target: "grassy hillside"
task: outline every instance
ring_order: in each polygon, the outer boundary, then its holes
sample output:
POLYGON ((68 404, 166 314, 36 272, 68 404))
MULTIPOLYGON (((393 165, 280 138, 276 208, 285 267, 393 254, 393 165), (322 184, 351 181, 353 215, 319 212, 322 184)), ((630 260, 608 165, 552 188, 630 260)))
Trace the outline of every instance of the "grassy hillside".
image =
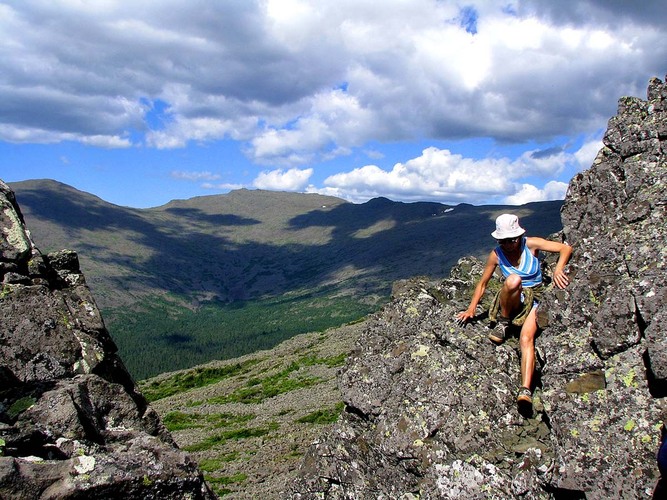
POLYGON ((337 386, 336 374, 351 351, 364 325, 360 323, 318 333, 298 335, 269 351, 261 351, 232 360, 216 362, 142 381, 139 388, 147 396, 180 447, 190 452, 201 468, 209 485, 225 499, 280 499, 286 483, 295 477, 296 470, 308 447, 323 431, 335 421, 343 410, 342 396, 337 386))
POLYGON ((240 190, 225 194, 173 201, 159 208, 137 209, 117 206, 55 181, 41 180, 11 184, 34 240, 43 252, 68 248, 79 252, 81 267, 129 370, 138 379, 216 359, 224 359, 272 346, 293 335, 344 324, 377 309, 387 299, 392 281, 417 275, 444 276, 461 255, 484 256, 494 244, 490 236, 496 216, 507 210, 518 214, 531 234, 545 236, 560 229, 560 202, 533 203, 518 207, 460 205, 453 207, 436 203, 401 203, 379 198, 363 204, 352 204, 336 198, 307 194, 240 190))

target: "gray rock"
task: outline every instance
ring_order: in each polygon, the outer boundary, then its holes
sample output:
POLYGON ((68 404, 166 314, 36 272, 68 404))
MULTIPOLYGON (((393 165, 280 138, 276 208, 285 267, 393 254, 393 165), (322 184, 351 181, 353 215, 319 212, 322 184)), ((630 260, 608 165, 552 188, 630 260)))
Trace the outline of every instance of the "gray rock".
MULTIPOLYGON (((454 321, 455 314, 466 307, 483 264, 471 258, 460 261, 446 280, 416 279, 396 284, 393 299, 368 325, 339 379, 347 407, 341 421, 312 447, 290 492, 292 498, 650 498, 659 477, 656 461, 667 383, 667 349, 665 320, 667 253, 666 207, 667 200, 667 85, 655 78, 649 83, 648 100, 620 98, 618 115, 610 120, 604 144, 591 168, 572 179, 562 212, 563 231, 560 236, 575 250, 569 268, 571 284, 565 291, 549 287, 541 304, 540 325, 544 326, 536 340, 537 382, 532 415, 525 418, 518 414, 514 395, 519 381, 519 352, 516 334, 499 347, 488 342, 487 302, 480 307, 475 321, 463 328, 454 321)), ((545 260, 546 276, 553 261, 545 260)))
POLYGON ((138 390, 119 357, 79 267, 77 253, 67 250, 43 256, 33 244, 11 190, 0 180, 0 223, 3 227, 0 242, 0 479, 0 499, 142 498, 167 499, 215 499, 196 464, 178 448, 156 414, 138 390))

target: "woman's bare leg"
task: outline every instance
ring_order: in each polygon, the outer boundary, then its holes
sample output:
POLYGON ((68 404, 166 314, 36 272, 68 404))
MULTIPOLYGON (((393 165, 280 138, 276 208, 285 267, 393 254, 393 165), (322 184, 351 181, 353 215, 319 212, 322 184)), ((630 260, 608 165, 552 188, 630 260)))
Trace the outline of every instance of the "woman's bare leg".
POLYGON ((535 348, 534 341, 537 330, 536 313, 536 309, 534 306, 522 326, 520 337, 521 363, 521 386, 531 389, 532 382, 535 366, 535 348))
POLYGON ((510 318, 512 314, 520 310, 522 306, 521 301, 522 284, 519 276, 515 274, 511 274, 505 279, 500 295, 500 314, 506 318, 510 318))

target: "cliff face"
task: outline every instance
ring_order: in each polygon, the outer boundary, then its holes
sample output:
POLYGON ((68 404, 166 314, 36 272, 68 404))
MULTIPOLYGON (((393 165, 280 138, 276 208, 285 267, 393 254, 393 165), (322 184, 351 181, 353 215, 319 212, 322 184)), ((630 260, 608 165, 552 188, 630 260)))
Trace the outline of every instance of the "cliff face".
POLYGON ((43 256, 33 244, 12 191, 0 180, 0 280, 0 499, 67 498, 213 498, 196 465, 177 447, 157 416, 136 388, 120 359, 79 268, 76 254, 68 250, 43 256))
POLYGON ((313 445, 291 490, 294 498, 559 498, 650 498, 659 476, 655 456, 659 443, 667 375, 667 342, 665 332, 667 233, 665 214, 667 199, 667 86, 656 78, 649 83, 648 100, 621 98, 618 115, 610 120, 604 143, 591 169, 573 178, 562 212, 563 238, 574 247, 570 268, 571 285, 565 290, 549 289, 540 307, 540 323, 545 326, 537 338, 537 384, 532 415, 525 418, 518 413, 515 398, 519 377, 519 350, 516 336, 497 347, 487 340, 488 326, 484 313, 466 327, 457 326, 454 315, 465 308, 484 264, 474 259, 463 259, 445 281, 412 280, 397 284, 392 302, 370 322, 339 379, 347 410, 335 428, 313 445))

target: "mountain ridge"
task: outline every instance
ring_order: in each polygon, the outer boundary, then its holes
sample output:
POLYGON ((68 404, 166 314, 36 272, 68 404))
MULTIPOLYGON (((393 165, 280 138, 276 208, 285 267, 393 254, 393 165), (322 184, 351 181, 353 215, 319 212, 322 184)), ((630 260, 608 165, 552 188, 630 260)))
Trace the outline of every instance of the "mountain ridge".
POLYGON ((323 195, 246 190, 170 202, 157 208, 139 209, 117 206, 61 183, 41 179, 11 184, 38 247, 48 252, 68 248, 78 251, 82 269, 130 371, 139 378, 198 364, 221 357, 236 357, 254 348, 243 339, 255 338, 262 350, 295 334, 339 326, 376 310, 388 298, 392 281, 418 275, 444 276, 461 255, 481 255, 487 251, 488 225, 501 211, 513 210, 532 233, 543 237, 560 229, 560 201, 533 203, 518 207, 460 205, 455 207, 431 202, 402 203, 379 198, 360 205, 323 195), (135 355, 147 343, 160 349, 143 356, 159 360, 172 359, 181 364, 150 368, 135 355), (231 318, 250 306, 258 308, 250 320, 246 316, 220 326, 225 318, 231 318), (202 327, 182 342, 184 329, 199 323, 202 327), (251 331, 237 329, 238 322, 257 322, 251 331), (180 326, 161 322, 164 317, 182 318, 180 326), (221 335, 210 333, 215 328, 223 329, 229 340, 221 341, 221 335), (301 318, 301 325, 289 324, 288 318, 301 318))

